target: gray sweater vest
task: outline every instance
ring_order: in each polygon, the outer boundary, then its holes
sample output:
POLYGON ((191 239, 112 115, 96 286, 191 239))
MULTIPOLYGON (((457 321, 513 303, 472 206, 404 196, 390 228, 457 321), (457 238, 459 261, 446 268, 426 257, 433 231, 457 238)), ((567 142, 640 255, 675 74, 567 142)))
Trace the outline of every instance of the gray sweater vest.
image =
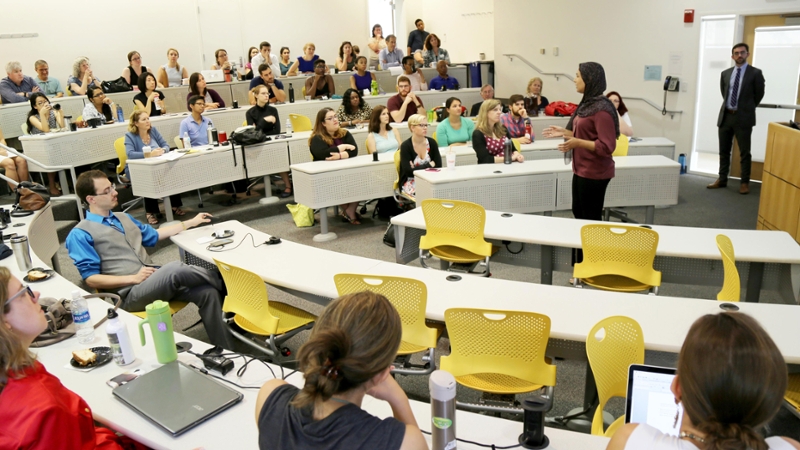
MULTIPOLYGON (((104 275, 124 276, 136 274, 145 264, 152 264, 149 256, 142 245, 142 235, 140 230, 125 213, 113 213, 119 220, 123 227, 124 235, 112 227, 107 225, 83 219, 76 227, 90 234, 94 242, 94 248, 100 258, 101 264, 100 272, 104 275)), ((130 288, 128 286, 109 290, 124 297, 130 288)))

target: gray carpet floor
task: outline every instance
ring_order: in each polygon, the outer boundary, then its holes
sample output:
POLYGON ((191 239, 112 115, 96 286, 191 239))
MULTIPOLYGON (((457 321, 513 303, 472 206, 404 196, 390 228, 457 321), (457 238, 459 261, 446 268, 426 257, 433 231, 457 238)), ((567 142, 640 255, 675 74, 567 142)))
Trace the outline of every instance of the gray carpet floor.
MULTIPOLYGON (((291 198, 272 205, 259 205, 257 201, 263 194, 263 184, 255 187, 252 196, 240 196, 238 205, 227 206, 230 195, 204 195, 203 211, 212 212, 220 221, 236 219, 254 228, 291 241, 339 252, 387 261, 394 261, 394 249, 382 244, 382 238, 388 222, 366 216, 361 226, 353 226, 330 216, 330 229, 340 237, 329 243, 315 243, 312 238, 319 228, 296 228, 285 205, 293 202, 291 198)), ((685 174, 681 179, 678 205, 656 210, 655 222, 659 224, 730 229, 755 229, 761 184, 751 183, 751 195, 738 195, 738 184, 732 183, 725 189, 713 191, 704 188, 713 179, 685 174)), ((557 360, 557 385, 555 389, 555 404, 548 417, 562 416, 583 404, 586 362, 557 360)), ((202 325, 195 325, 199 319, 196 308, 191 305, 174 316, 175 328, 192 337, 208 341, 202 325)), ((714 299, 719 288, 666 284, 660 289, 659 295, 714 299)), ((788 435, 800 440, 800 420, 783 408, 767 430, 769 434, 788 435)), ((539 282, 539 270, 492 263, 492 274, 496 278, 539 282)), ((399 376, 398 380, 411 398, 423 401, 429 401, 427 377, 411 376, 399 376)), ((269 300, 288 303, 318 314, 322 307, 295 297, 268 285, 269 300)), ((168 242, 161 242, 151 253, 157 265, 179 259, 178 249, 168 242)), ((58 253, 63 275, 78 285, 82 282, 62 243, 58 253)), ((650 364, 675 365, 677 355, 647 351, 646 362, 650 364)), ((188 218, 198 211, 196 193, 187 193, 183 198, 188 218)), ((477 401, 479 393, 459 386, 457 398, 462 401, 477 401)), ((624 401, 615 398, 605 409, 616 417, 624 413, 624 401)), ((625 208, 633 220, 644 221, 645 208, 625 208)), ((302 333, 286 343, 292 350, 296 350, 307 337, 307 333, 302 333)), ((555 272, 553 284, 567 286, 569 274, 555 272)), ((440 343, 436 359, 437 365, 440 356, 448 353, 449 343, 444 337, 440 343)), ((762 301, 781 302, 777 295, 768 291, 762 291, 762 301)), ((61 222, 62 235, 73 226, 74 222, 61 222)), ((144 222, 144 211, 140 208, 130 212, 144 222)), ((130 193, 122 189, 120 193, 120 200, 130 199, 130 193)), ((571 213, 564 211, 554 215, 571 218, 571 213)), ((235 350, 249 352, 249 348, 243 346, 235 350)))

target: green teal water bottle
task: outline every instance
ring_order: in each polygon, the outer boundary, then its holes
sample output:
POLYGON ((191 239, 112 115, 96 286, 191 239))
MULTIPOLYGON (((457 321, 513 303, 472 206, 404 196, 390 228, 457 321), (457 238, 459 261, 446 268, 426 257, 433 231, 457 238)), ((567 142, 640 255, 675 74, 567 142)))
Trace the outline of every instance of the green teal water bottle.
POLYGON ((157 300, 146 307, 147 318, 140 321, 139 326, 140 338, 142 346, 146 345, 144 327, 145 322, 149 324, 156 350, 158 362, 164 364, 177 360, 177 353, 174 338, 171 313, 168 302, 157 300))

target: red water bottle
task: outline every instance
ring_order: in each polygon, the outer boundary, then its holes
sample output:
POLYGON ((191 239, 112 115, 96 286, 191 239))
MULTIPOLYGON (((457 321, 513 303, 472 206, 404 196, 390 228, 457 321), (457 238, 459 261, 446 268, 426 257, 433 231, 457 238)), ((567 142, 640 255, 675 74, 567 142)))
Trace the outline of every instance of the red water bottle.
POLYGON ((525 128, 525 132, 528 137, 532 140, 533 140, 532 129, 530 122, 526 122, 525 128))

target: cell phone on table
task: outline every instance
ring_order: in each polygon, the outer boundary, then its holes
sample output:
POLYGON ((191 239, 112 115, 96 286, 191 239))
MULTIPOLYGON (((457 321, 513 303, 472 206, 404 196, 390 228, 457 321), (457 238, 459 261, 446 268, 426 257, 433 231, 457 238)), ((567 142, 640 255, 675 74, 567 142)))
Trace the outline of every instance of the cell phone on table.
POLYGON ((132 381, 140 376, 145 373, 142 369, 136 369, 130 372, 126 372, 116 376, 106 382, 109 387, 114 388, 118 387, 132 381))
POLYGON ((231 239, 217 239, 209 244, 210 249, 211 248, 217 248, 222 247, 233 242, 233 240, 231 239))

